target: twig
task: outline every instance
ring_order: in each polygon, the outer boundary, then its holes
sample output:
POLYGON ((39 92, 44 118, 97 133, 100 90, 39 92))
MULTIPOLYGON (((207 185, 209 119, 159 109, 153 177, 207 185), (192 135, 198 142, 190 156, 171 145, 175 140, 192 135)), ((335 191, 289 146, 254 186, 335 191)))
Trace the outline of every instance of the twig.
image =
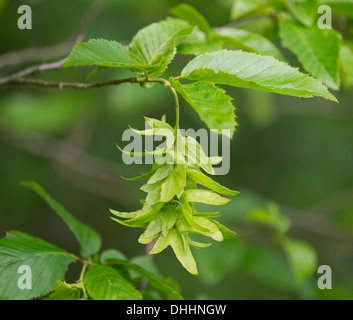
POLYGON ((6 81, 2 81, 0 78, 0 86, 5 85, 32 85, 42 87, 49 87, 56 88, 60 90, 66 88, 83 89, 98 88, 113 85, 118 85, 124 83, 130 83, 143 82, 135 78, 131 78, 115 80, 106 82, 98 83, 89 83, 67 82, 56 82, 37 79, 19 78, 13 78, 15 79, 10 79, 6 81))
POLYGON ((61 68, 67 59, 67 57, 56 62, 48 63, 30 67, 17 73, 11 75, 0 79, 0 87, 1 85, 10 84, 15 84, 19 82, 20 83, 26 79, 22 78, 32 75, 46 71, 51 70, 57 70, 61 68))
MULTIPOLYGON (((9 79, 0 79, 0 86, 9 85, 33 85, 41 87, 49 87, 56 88, 60 90, 67 88, 82 89, 99 88, 107 86, 115 85, 119 85, 123 83, 140 83, 140 84, 148 82, 158 83, 162 84, 166 86, 170 86, 168 81, 164 79, 160 78, 152 79, 154 78, 146 79, 138 79, 133 77, 131 78, 121 79, 98 83, 90 83, 68 82, 56 82, 37 79, 24 78, 20 77, 17 78, 13 76, 9 79)), ((45 70, 51 70, 56 68, 56 66, 51 67, 49 65, 45 70)), ((35 73, 38 71, 38 66, 37 69, 33 68, 35 73)))

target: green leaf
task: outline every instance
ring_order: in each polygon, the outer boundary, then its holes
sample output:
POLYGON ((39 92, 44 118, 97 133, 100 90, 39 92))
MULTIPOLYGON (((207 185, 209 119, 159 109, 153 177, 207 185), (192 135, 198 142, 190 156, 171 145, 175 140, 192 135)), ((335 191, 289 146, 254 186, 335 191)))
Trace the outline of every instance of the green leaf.
POLYGON ((50 292, 55 285, 57 280, 64 280, 65 273, 69 264, 77 260, 73 255, 41 239, 32 236, 28 234, 17 231, 12 231, 7 234, 5 238, 0 239, 0 299, 5 300, 16 300, 29 299, 42 296, 50 292), (26 275, 18 273, 19 266, 27 266, 31 268, 31 289, 25 289, 21 290, 18 285, 18 281, 20 277, 26 275))
POLYGON ((181 39, 192 32, 193 28, 187 23, 178 19, 167 18, 169 19, 156 23, 154 23, 144 28, 138 32, 132 40, 130 46, 130 52, 136 55, 142 62, 144 64, 148 66, 153 66, 154 76, 158 76, 164 70, 175 54, 176 41, 181 39))
POLYGON ((234 107, 232 103, 232 98, 227 95, 224 90, 217 87, 213 84, 209 82, 202 81, 191 84, 182 84, 178 81, 171 80, 171 84, 195 110, 210 129, 230 129, 230 136, 233 136, 236 124, 234 111, 234 107))
POLYGON ((319 5, 317 0, 299 0, 301 1, 286 0, 286 4, 290 11, 296 19, 305 25, 305 26, 310 27, 312 26, 315 20, 317 14, 317 10, 319 5))
POLYGON ((69 285, 66 283, 61 281, 57 281, 57 285, 53 288, 53 292, 46 298, 43 300, 80 300, 81 298, 82 289, 76 286, 69 285))
POLYGON ((221 185, 202 173, 202 172, 191 169, 187 171, 188 178, 189 177, 198 184, 202 185, 214 191, 225 195, 232 196, 239 194, 239 193, 240 192, 231 190, 221 185))
POLYGON ((122 45, 118 42, 101 39, 93 39, 86 42, 77 44, 70 54, 64 66, 78 66, 95 65, 100 67, 119 68, 129 68, 138 71, 138 70, 142 71, 146 69, 142 62, 122 45))
POLYGON ((101 239, 98 233, 97 233, 91 228, 75 219, 66 209, 53 198, 38 184, 34 182, 29 181, 25 182, 22 182, 22 185, 27 187, 32 190, 40 196, 61 218, 65 222, 69 228, 73 233, 78 241, 81 247, 81 252, 82 257, 87 258, 92 255, 96 253, 100 250, 101 246, 101 239))
POLYGON ((246 30, 231 28, 223 28, 218 31, 218 35, 217 37, 222 40, 225 46, 235 47, 247 51, 255 53, 266 56, 271 56, 281 61, 286 62, 286 59, 281 52, 271 41, 259 34, 246 30))
POLYGON ((167 202, 173 199, 174 196, 180 196, 180 195, 183 191, 186 184, 186 169, 185 164, 177 164, 166 179, 162 184, 161 191, 161 201, 163 202, 167 202))
POLYGON ((291 239, 287 239, 284 243, 284 249, 286 253, 289 264, 295 277, 298 284, 300 284, 313 274, 317 266, 317 256, 315 251, 308 243, 301 241, 291 239))
POLYGON ((189 190, 185 190, 183 195, 188 202, 194 202, 207 204, 214 205, 224 205, 231 201, 230 200, 230 199, 225 198, 211 191, 206 190, 190 189, 189 190))
POLYGON ((88 269, 84 276, 84 284, 88 294, 93 300, 141 300, 142 296, 140 292, 135 289, 133 285, 119 274, 116 270, 111 267, 102 265, 91 265, 88 269))
POLYGON ((280 21, 280 35, 283 45, 295 53, 306 70, 319 79, 332 89, 338 90, 340 85, 339 74, 339 64, 338 64, 340 45, 340 37, 334 30, 322 30, 315 26, 314 28, 308 29, 297 24, 283 17, 280 21))
POLYGON ((252 53, 237 51, 222 50, 217 52, 209 53, 194 58, 183 70, 180 78, 193 80, 206 81, 239 87, 251 88, 262 91, 308 98, 314 96, 320 96, 330 100, 337 101, 336 99, 321 82, 307 75, 302 73, 286 64, 271 57, 257 55, 252 53))
POLYGON ((186 21, 192 26, 196 26, 208 36, 212 33, 212 30, 206 19, 193 7, 187 4, 180 4, 170 9, 170 12, 176 17, 186 21))
POLYGON ((167 299, 174 300, 181 300, 183 299, 178 291, 166 281, 162 279, 159 278, 150 272, 144 269, 137 265, 127 261, 121 260, 116 260, 114 259, 106 262, 108 262, 114 265, 120 265, 137 273, 149 282, 150 285, 157 290, 161 291, 166 297, 167 299))

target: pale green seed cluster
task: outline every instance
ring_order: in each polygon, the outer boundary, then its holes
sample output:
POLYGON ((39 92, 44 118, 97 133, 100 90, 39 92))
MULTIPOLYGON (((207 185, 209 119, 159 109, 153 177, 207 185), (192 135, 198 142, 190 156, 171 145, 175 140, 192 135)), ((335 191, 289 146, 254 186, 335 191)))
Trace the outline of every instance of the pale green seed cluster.
MULTIPOLYGON (((145 230, 139 239, 139 243, 146 244, 155 241, 151 254, 156 254, 171 246, 176 256, 183 266, 192 274, 198 273, 195 261, 189 246, 198 248, 207 247, 211 243, 203 243, 191 240, 190 233, 200 234, 218 241, 235 236, 235 234, 215 220, 216 212, 197 212, 194 203, 201 203, 213 205, 224 205, 231 200, 218 194, 233 196, 239 193, 222 186, 201 172, 201 168, 209 174, 214 174, 212 165, 221 161, 220 157, 207 157, 199 143, 191 137, 182 137, 178 132, 172 144, 167 142, 165 148, 156 149, 153 153, 157 156, 150 172, 141 176, 129 180, 135 181, 145 179, 149 180, 140 189, 147 193, 142 209, 134 212, 126 212, 110 211, 115 215, 112 219, 126 226, 141 228, 145 230), (201 185, 209 189, 198 189, 196 185, 201 185)), ((147 118, 146 120, 152 128, 144 131, 135 131, 143 135, 164 134, 168 132, 175 132, 171 126, 163 121, 147 118)))

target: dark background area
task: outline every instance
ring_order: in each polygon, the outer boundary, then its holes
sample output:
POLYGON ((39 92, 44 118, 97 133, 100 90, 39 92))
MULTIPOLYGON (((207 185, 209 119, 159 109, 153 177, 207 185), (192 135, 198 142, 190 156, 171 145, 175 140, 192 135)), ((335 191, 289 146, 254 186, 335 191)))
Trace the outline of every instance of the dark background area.
MULTIPOLYGON (((237 233, 237 238, 195 252, 201 275, 192 277, 183 269, 169 249, 154 258, 161 273, 178 281, 181 285, 183 296, 190 299, 296 299, 353 298, 353 128, 352 91, 334 92, 340 104, 318 99, 302 99, 280 96, 243 89, 226 88, 234 100, 239 125, 231 144, 231 168, 228 175, 215 178, 218 182, 240 191, 240 195, 224 208, 220 220, 237 233), (270 230, 247 221, 246 216, 250 211, 264 206, 273 201, 292 222, 291 237, 309 242, 318 254, 318 265, 330 265, 333 272, 333 290, 322 291, 316 288, 317 272, 300 286, 295 282, 283 252, 276 244, 270 230)), ((131 211, 141 207, 137 200, 143 196, 139 183, 123 181, 120 176, 132 176, 148 170, 148 166, 126 166, 115 144, 124 145, 121 140, 122 134, 128 127, 144 128, 143 115, 159 118, 165 113, 168 121, 174 121, 173 98, 166 89, 158 85, 148 90, 135 85, 124 84, 119 86, 84 91, 68 89, 62 90, 31 87, 0 87, 0 237, 8 230, 20 230, 42 238, 74 252, 78 252, 78 245, 68 229, 40 198, 18 184, 24 180, 33 180, 39 183, 81 221, 93 227, 103 236, 103 248, 115 247, 130 257, 144 254, 144 247, 136 241, 141 231, 120 226, 109 219, 109 208, 131 211)), ((81 31, 85 33, 85 39, 96 38, 112 39, 127 44, 139 29, 150 23, 164 19, 169 9, 180 1, 109 0, 96 2, 80 0, 44 1, 0 1, 0 54, 31 48, 47 47, 63 44, 50 52, 49 61, 54 61, 68 53, 70 49, 61 55, 59 49, 64 51, 81 31), (17 7, 25 3, 31 5, 33 12, 33 30, 19 30, 17 26, 17 7)), ((193 5, 216 27, 229 24, 231 1, 204 0, 200 1, 183 1, 193 5)), ((64 81, 84 81, 91 68, 68 68, 41 74, 42 78, 64 81)), ((202 128, 203 124, 193 110, 182 101, 181 128, 202 128)), ((129 72, 118 70, 97 74, 95 82, 125 77, 129 72)), ((167 74, 178 74, 190 57, 178 55, 167 74)), ((39 61, 28 61, 25 65, 0 68, 0 76, 39 61)), ((74 265, 69 278, 75 278, 77 271, 74 265)), ((288 56, 289 60, 295 65, 294 57, 288 56)))

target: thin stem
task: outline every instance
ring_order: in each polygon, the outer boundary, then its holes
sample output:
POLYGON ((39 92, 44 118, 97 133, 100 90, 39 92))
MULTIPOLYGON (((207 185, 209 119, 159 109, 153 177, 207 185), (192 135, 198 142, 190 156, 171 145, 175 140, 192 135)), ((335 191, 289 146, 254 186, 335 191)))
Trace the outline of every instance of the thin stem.
POLYGON ((86 298, 88 297, 85 287, 83 279, 85 272, 87 268, 88 264, 89 263, 85 262, 82 268, 79 280, 78 282, 82 285, 82 288, 85 299, 86 298))
POLYGON ((33 85, 41 87, 50 87, 57 88, 61 91, 63 88, 86 89, 103 87, 111 85, 117 85, 128 82, 132 83, 143 82, 139 81, 135 78, 122 79, 99 83, 88 83, 66 82, 55 82, 43 80, 36 79, 20 78, 16 78, 18 79, 13 79, 7 82, 2 83, 0 78, 0 86, 8 84, 17 85, 33 85))
POLYGON ((83 281, 83 277, 88 265, 89 264, 85 262, 82 268, 79 279, 79 282, 83 281))
POLYGON ((177 130, 179 130, 179 120, 180 116, 179 114, 180 106, 179 102, 178 95, 174 88, 170 87, 171 90, 174 96, 175 102, 176 113, 175 128, 175 134, 177 134, 177 130))
POLYGON ((167 87, 171 87, 168 81, 164 79, 160 78, 154 78, 138 79, 133 77, 131 78, 114 80, 112 81, 97 83, 89 83, 67 82, 57 82, 49 81, 38 79, 25 78, 20 75, 16 75, 6 78, 0 79, 0 86, 9 85, 33 85, 41 87, 48 87, 57 88, 61 90, 65 88, 84 89, 97 88, 113 85, 119 85, 123 83, 140 83, 151 82, 158 83, 162 84, 167 87))

